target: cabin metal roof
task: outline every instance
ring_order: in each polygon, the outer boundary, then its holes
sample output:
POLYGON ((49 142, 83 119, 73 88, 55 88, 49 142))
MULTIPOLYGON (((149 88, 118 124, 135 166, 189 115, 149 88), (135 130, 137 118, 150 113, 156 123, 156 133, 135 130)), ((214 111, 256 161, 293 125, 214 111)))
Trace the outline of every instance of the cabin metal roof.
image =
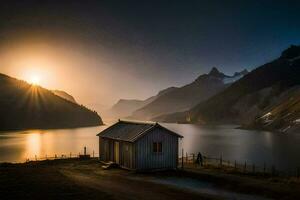
POLYGON ((139 138, 151 130, 155 128, 161 128, 166 130, 171 134, 175 135, 180 138, 184 137, 170 130, 155 122, 134 121, 130 121, 120 120, 118 122, 109 127, 98 134, 97 135, 97 136, 110 139, 117 140, 132 142, 136 141, 139 138))

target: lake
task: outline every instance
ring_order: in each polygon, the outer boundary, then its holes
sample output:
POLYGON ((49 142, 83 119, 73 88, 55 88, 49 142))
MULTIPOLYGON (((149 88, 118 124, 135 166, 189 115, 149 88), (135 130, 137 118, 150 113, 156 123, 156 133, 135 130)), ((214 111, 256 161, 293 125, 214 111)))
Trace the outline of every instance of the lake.
MULTIPOLYGON (((300 166, 300 134, 286 134, 274 133, 263 131, 254 131, 235 129, 237 127, 232 125, 220 126, 202 126, 187 124, 163 124, 168 128, 179 133, 185 137, 179 142, 179 148, 190 154, 200 152, 204 155, 214 157, 220 157, 221 154, 223 159, 227 159, 232 161, 236 160, 242 163, 246 162, 250 164, 254 163, 263 167, 264 161, 268 166, 275 165, 277 169, 288 170, 294 170, 300 166)), ((102 126, 98 127, 94 127, 70 129, 30 130, 4 132, 0 132, 0 162, 23 162, 28 158, 41 157, 68 154, 74 155, 79 153, 83 153, 84 146, 86 146, 88 153, 92 154, 93 150, 98 156, 98 140, 96 134, 108 126, 102 126)))

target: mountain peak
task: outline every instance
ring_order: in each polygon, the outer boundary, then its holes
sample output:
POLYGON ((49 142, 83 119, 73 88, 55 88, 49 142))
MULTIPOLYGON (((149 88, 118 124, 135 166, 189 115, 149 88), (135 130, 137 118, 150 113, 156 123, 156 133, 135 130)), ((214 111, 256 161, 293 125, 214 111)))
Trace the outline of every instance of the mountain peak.
POLYGON ((210 70, 209 75, 216 74, 220 73, 220 71, 215 67, 214 67, 210 70))
POLYGON ((208 75, 211 76, 219 78, 224 78, 226 75, 218 70, 216 67, 213 67, 209 73, 208 75))
POLYGON ((296 57, 299 57, 300 55, 300 46, 295 45, 291 45, 291 46, 282 52, 281 57, 281 58, 292 59, 296 57))

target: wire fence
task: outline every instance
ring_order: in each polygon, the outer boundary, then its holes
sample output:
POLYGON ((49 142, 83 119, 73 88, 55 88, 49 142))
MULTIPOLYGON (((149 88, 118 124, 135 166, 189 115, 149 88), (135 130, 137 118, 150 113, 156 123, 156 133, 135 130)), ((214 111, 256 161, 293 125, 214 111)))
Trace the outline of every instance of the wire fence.
MULTIPOLYGON (((179 168, 195 169, 210 168, 216 168, 236 173, 248 174, 257 175, 267 176, 288 177, 295 177, 300 178, 300 167, 297 167, 293 170, 285 170, 285 171, 277 169, 275 165, 267 165, 265 162, 263 165, 253 164, 255 163, 240 162, 236 160, 232 160, 224 159, 222 156, 218 157, 201 156, 201 159, 197 158, 197 154, 187 154, 186 154, 178 158, 178 164, 179 168)), ((34 161, 53 160, 60 159, 91 158, 98 158, 100 154, 92 150, 91 154, 72 153, 72 152, 61 154, 56 154, 40 156, 36 155, 30 158, 26 158, 26 162, 34 161)))
POLYGON ((35 161, 51 160, 62 159, 66 159, 83 158, 95 158, 99 157, 99 154, 94 151, 93 150, 91 154, 71 153, 73 152, 61 154, 46 154, 42 156, 40 155, 36 155, 33 157, 26 158, 26 162, 35 161))
POLYGON ((215 157, 201 156, 201 159, 197 158, 197 154, 186 154, 186 155, 179 157, 178 162, 179 167, 184 168, 196 169, 205 168, 216 168, 225 170, 230 172, 237 173, 257 175, 267 176, 290 177, 295 177, 300 178, 300 167, 297 167, 293 170, 281 170, 277 169, 275 165, 268 165, 264 162, 262 165, 254 164, 256 163, 239 162, 236 160, 231 160, 223 159, 222 155, 219 157, 215 157))

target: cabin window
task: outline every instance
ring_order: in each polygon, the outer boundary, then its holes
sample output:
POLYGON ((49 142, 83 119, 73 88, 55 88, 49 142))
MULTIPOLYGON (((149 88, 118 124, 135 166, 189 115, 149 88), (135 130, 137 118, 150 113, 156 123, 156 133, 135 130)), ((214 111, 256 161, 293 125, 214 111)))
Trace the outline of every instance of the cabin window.
POLYGON ((158 152, 161 153, 162 151, 162 143, 160 142, 158 143, 157 144, 158 152))
POLYGON ((152 148, 154 153, 162 153, 162 142, 155 142, 154 141, 153 146, 152 148))

